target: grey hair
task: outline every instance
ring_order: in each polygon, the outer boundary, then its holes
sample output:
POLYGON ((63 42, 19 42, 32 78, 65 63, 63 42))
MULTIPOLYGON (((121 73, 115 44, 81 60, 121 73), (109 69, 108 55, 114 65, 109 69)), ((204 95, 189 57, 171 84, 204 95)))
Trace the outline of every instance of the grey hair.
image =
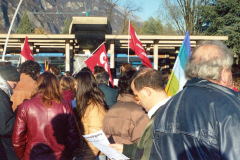
POLYGON ((222 41, 212 41, 203 44, 199 46, 193 51, 191 56, 185 66, 185 75, 189 80, 194 77, 204 78, 204 79, 220 81, 221 76, 221 72, 225 66, 230 71, 233 63, 233 54, 222 41), (203 46, 208 46, 206 45, 210 45, 215 47, 218 54, 217 56, 211 56, 210 53, 207 55, 202 54, 206 57, 200 56, 195 56, 195 53, 198 52, 198 49, 203 46))
POLYGON ((103 84, 101 83, 105 84, 108 84, 109 80, 109 76, 108 72, 100 72, 102 73, 98 73, 96 77, 96 80, 98 84, 103 84))

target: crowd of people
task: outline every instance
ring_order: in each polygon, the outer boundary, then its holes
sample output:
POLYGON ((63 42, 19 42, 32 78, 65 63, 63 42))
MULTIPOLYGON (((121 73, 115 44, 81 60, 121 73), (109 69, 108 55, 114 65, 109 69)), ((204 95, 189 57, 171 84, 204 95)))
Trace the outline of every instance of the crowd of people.
POLYGON ((50 70, 40 74, 41 68, 37 62, 29 60, 21 64, 19 71, 9 62, 0 62, 0 160, 16 160, 20 159, 27 160, 57 159, 76 160, 107 160, 106 156, 82 136, 102 130, 110 141, 109 146, 116 149, 131 159, 138 160, 177 160, 210 159, 215 160, 219 159, 236 160, 240 157, 240 114, 239 86, 238 69, 232 75, 234 58, 232 53, 222 42, 212 41, 199 46, 194 50, 185 67, 185 75, 188 79, 183 90, 171 97, 166 94, 165 87, 168 80, 167 72, 159 71, 144 66, 136 68, 127 63, 122 64, 118 85, 113 88, 109 81, 109 75, 103 67, 95 66, 93 74, 86 66, 73 77, 67 71, 64 76, 57 66, 51 66, 50 70))

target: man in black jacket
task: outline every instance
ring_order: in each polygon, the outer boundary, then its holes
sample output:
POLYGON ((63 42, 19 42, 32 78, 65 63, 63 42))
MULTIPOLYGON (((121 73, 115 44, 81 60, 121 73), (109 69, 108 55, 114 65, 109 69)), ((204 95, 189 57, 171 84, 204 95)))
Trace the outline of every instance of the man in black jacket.
POLYGON ((118 90, 112 88, 108 85, 109 83, 109 76, 108 72, 100 72, 102 73, 98 73, 96 77, 96 80, 98 84, 99 89, 103 92, 105 96, 106 102, 109 108, 114 104, 117 102, 118 92, 118 90))
POLYGON ((216 41, 203 44, 195 49, 185 67, 185 75, 189 80, 186 84, 183 90, 171 98, 156 114, 152 129, 153 143, 150 159, 177 160, 187 159, 191 160, 198 159, 207 160, 234 159, 240 159, 240 107, 239 94, 233 90, 231 67, 233 63, 233 55, 227 47, 221 42, 216 41))
POLYGON ((12 108, 12 103, 10 100, 10 98, 13 93, 13 89, 16 85, 17 83, 20 79, 20 74, 15 67, 11 65, 6 65, 8 66, 4 66, 0 67, 0 160, 16 160, 18 159, 13 148, 12 142, 12 138, 11 140, 15 119, 15 117, 12 108))

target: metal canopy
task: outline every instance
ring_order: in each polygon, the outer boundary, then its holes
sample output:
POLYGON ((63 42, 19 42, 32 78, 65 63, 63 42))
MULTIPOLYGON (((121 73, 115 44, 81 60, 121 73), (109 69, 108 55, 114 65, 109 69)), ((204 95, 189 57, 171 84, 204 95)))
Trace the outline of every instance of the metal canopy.
MULTIPOLYGON (((66 43, 68 43, 73 44, 75 41, 75 35, 73 34, 44 34, 11 34, 8 42, 7 53, 7 54, 11 53, 12 54, 19 54, 21 51, 21 47, 23 44, 26 36, 28 37, 28 41, 30 46, 33 51, 34 55, 37 52, 46 53, 65 53, 65 47, 66 43)), ((4 51, 3 50, 7 35, 8 34, 0 34, 0 52, 4 51)))
MULTIPOLYGON (((147 51, 148 49, 151 54, 153 51, 153 49, 155 45, 157 45, 159 50, 163 51, 176 50, 180 48, 182 44, 184 37, 185 36, 179 35, 137 35, 140 40, 143 46, 147 51)), ((108 44, 114 43, 115 47, 115 53, 127 53, 128 43, 128 38, 131 39, 131 37, 127 35, 111 35, 109 34, 105 36, 105 40, 106 40, 108 44)), ((204 36, 190 35, 190 43, 192 48, 194 48, 202 43, 207 41, 218 40, 228 40, 228 36, 204 36)), ((131 51, 130 49, 130 53, 134 53, 131 51)))

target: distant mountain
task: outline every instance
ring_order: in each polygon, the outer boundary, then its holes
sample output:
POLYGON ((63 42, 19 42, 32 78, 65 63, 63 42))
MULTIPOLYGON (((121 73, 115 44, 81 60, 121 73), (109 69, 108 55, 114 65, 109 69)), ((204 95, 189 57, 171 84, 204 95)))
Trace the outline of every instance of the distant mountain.
MULTIPOLYGON (((39 27, 40 28, 44 28, 48 34, 53 33, 51 34, 56 34, 61 33, 64 26, 64 22, 67 17, 71 18, 73 16, 85 16, 85 13, 81 12, 86 12, 90 9, 89 16, 106 16, 106 12, 107 6, 103 5, 102 1, 109 1, 107 0, 23 0, 23 1, 14 24, 12 32, 13 34, 16 30, 18 25, 25 11, 28 15, 32 24, 35 28, 39 27)), ((0 0, 0 33, 7 33, 13 16, 20 0, 0 0)), ((120 28, 123 23, 123 17, 124 19, 123 13, 121 10, 122 8, 118 6, 113 12, 112 30, 113 34, 117 34, 120 28)), ((138 20, 141 21, 141 19, 138 20)))

